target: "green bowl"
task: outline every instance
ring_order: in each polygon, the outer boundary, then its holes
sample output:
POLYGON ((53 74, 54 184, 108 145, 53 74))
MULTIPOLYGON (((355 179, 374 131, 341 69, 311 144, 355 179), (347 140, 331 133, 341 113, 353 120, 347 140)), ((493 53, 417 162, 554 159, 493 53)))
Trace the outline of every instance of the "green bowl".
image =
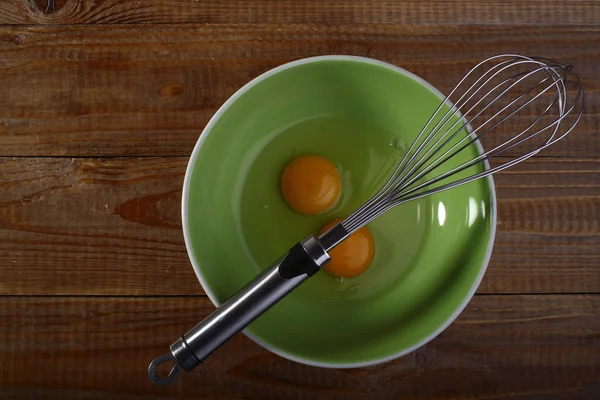
MULTIPOLYGON (((205 128, 193 151, 186 173, 183 191, 182 213, 185 242, 194 269, 205 291, 216 306, 222 303, 309 233, 316 233, 330 219, 346 216, 373 195, 443 98, 437 90, 420 78, 402 69, 376 60, 345 56, 326 56, 300 60, 273 69, 244 86, 221 107, 205 128), (304 153, 320 154, 334 162, 340 170, 343 182, 342 197, 335 207, 324 215, 306 217, 293 212, 285 203, 280 193, 279 180, 284 166, 295 156, 304 153)), ((309 365, 343 368, 373 365, 399 357, 425 344, 441 332, 459 315, 473 295, 483 276, 493 247, 496 219, 495 193, 492 178, 487 178, 396 207, 369 224, 376 246, 374 262, 365 273, 353 279, 339 280, 321 270, 247 327, 245 334, 267 349, 286 358, 309 365)), ((477 142, 460 155, 465 159, 481 153, 477 142)))

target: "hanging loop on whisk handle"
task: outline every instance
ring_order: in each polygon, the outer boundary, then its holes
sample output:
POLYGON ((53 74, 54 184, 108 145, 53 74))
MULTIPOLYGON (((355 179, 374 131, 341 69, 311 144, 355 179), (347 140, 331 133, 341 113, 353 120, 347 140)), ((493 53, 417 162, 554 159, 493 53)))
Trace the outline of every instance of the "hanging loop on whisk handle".
POLYGON ((152 382, 161 387, 170 384, 179 369, 191 371, 214 351, 238 332, 242 330, 249 324, 310 276, 317 272, 321 266, 330 261, 330 256, 315 237, 311 235, 297 244, 283 257, 249 283, 230 299, 218 307, 215 311, 186 333, 170 347, 171 353, 157 358, 149 366, 149 376, 152 382), (168 378, 160 378, 157 374, 157 368, 161 362, 173 361, 174 365, 168 378))

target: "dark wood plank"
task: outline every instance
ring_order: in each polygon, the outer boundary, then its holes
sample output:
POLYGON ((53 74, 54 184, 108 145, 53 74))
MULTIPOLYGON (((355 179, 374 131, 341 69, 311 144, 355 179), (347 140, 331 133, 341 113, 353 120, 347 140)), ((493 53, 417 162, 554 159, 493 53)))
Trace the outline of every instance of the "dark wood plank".
POLYGON ((214 308, 207 298, 124 299, 118 298, 0 298, 0 397, 7 400, 35 399, 129 399, 134 398, 157 399, 206 398, 249 399, 374 399, 539 399, 597 399, 600 393, 600 295, 531 295, 527 296, 475 296, 461 316, 443 333, 424 347, 398 360, 374 367, 350 370, 320 369, 287 361, 262 349, 240 334, 212 355, 206 362, 190 373, 184 373, 171 388, 155 388, 148 381, 146 369, 150 360, 165 352, 171 342, 214 308))
POLYGON ((501 2, 492 1, 458 0, 441 2, 408 0, 391 0, 318 2, 314 0, 287 0, 247 1, 241 4, 224 0, 202 1, 168 0, 152 1, 94 0, 4 0, 0 5, 0 24, 130 24, 153 23, 196 23, 200 22, 221 23, 365 23, 411 25, 445 24, 478 25, 526 24, 539 25, 597 25, 600 20, 600 7, 592 0, 549 1, 545 0, 531 0, 525 3, 517 0, 509 0, 501 2))
POLYGON ((565 140, 546 150, 546 155, 588 157, 597 157, 600 153, 598 134, 600 123, 600 47, 598 43, 600 27, 588 28, 532 27, 523 26, 487 27, 359 25, 198 25, 176 26, 151 25, 147 26, 120 26, 38 27, 0 26, 0 156, 135 156, 139 155, 188 156, 203 127, 219 106, 234 92, 257 75, 290 60, 322 54, 347 54, 367 56, 394 63, 418 74, 443 91, 449 90, 474 62, 493 54, 508 52, 542 55, 573 63, 584 81, 587 97, 586 113, 577 129, 577 139, 565 140))
MULTIPOLYGON (((1 158, 0 166, 0 294, 112 294, 116 295, 195 294, 203 292, 189 263, 181 232, 180 195, 187 158, 110 159, 1 158)), ((498 233, 491 263, 479 293, 600 293, 600 224, 600 159, 534 158, 496 177, 499 206, 498 233)))
POLYGON ((498 200, 498 217, 497 236, 490 266, 480 288, 480 292, 509 292, 536 293, 553 292, 552 287, 563 287, 562 292, 568 292, 577 287, 577 292, 598 292, 600 288, 600 164, 597 160, 571 160, 534 157, 494 177, 498 200))
POLYGON ((24 294, 58 293, 129 294, 170 293, 203 293, 190 266, 181 231, 180 198, 187 159, 179 158, 155 159, 20 159, 1 159, 0 208, 0 270, 10 278, 0 280, 0 292, 24 294), (16 289, 14 282, 21 282, 16 289))

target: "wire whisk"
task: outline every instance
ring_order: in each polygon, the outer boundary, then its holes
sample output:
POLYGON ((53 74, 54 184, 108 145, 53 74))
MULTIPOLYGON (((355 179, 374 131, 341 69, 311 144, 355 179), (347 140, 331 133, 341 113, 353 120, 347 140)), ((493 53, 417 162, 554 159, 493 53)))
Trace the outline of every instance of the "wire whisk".
POLYGON ((547 59, 508 54, 490 57, 474 66, 458 83, 436 109, 405 153, 382 188, 363 205, 341 222, 317 238, 311 235, 291 248, 288 253, 243 288, 235 295, 171 345, 170 352, 152 361, 149 367, 149 376, 153 383, 163 386, 170 384, 181 369, 190 371, 222 344, 307 279, 317 272, 330 260, 329 251, 355 231, 397 205, 460 186, 503 170, 523 161, 563 138, 572 131, 581 118, 584 105, 584 93, 579 79, 570 66, 547 59), (168 377, 160 378, 157 374, 158 364, 171 361, 173 365, 168 377))

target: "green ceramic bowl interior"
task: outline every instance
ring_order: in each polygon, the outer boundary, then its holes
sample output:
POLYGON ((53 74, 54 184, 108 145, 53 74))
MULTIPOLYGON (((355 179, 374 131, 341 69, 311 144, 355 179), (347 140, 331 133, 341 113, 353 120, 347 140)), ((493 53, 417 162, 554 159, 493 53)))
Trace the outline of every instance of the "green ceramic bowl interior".
MULTIPOLYGON (((186 177, 183 205, 184 233, 192 262, 204 288, 215 303, 222 303, 309 233, 315 233, 329 220, 347 215, 374 194, 440 102, 440 95, 425 82, 403 70, 371 60, 348 57, 324 57, 295 62, 265 74, 242 89, 220 109, 201 136, 192 156, 186 177), (343 196, 335 208, 324 215, 309 217, 296 214, 285 204, 279 189, 280 175, 286 163, 302 153, 321 154, 336 164, 343 176, 343 196)), ((275 353, 311 365, 342 367, 369 365, 397 357, 427 342, 447 326, 465 306, 479 283, 487 264, 493 241, 495 225, 494 191, 491 179, 486 179, 399 206, 369 224, 376 243, 376 256, 370 268, 358 278, 339 280, 322 270, 249 326, 245 333, 275 353)), ((479 154, 478 146, 473 145, 460 156, 464 160, 479 154)))

